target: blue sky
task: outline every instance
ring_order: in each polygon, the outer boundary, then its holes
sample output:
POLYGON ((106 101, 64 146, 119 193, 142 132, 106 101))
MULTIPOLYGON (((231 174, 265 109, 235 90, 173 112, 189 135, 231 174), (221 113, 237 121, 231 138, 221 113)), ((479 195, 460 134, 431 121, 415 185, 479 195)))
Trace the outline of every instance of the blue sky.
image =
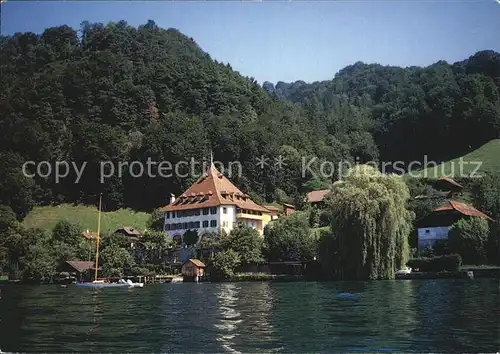
POLYGON ((442 59, 451 62, 462 60, 480 50, 489 49, 500 51, 500 4, 494 0, 457 0, 341 1, 280 2, 271 0, 261 2, 221 1, 194 2, 190 1, 114 2, 58 2, 46 1, 38 2, 9 0, 2 4, 1 29, 4 35, 27 31, 41 33, 45 28, 65 24, 77 29, 83 20, 106 23, 125 20, 132 25, 137 26, 152 18, 162 28, 174 27, 192 38, 215 59, 229 63, 243 75, 255 77, 260 83, 266 80, 273 82, 303 80, 308 82, 331 79, 340 69, 357 61, 387 65, 409 66, 414 65, 425 66, 442 59))

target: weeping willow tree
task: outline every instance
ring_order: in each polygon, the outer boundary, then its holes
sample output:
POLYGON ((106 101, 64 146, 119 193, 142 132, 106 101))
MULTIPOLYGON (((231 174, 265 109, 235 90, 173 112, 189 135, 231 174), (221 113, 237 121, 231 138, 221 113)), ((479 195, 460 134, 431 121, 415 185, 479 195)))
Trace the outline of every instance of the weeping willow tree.
POLYGON ((406 204, 410 196, 408 188, 402 178, 395 175, 385 175, 368 165, 358 165, 349 171, 344 180, 335 183, 327 200, 331 214, 330 220, 332 231, 337 245, 336 262, 342 279, 392 279, 395 275, 395 270, 407 262, 409 253, 408 238, 411 228, 412 217, 410 212, 406 209, 406 204))

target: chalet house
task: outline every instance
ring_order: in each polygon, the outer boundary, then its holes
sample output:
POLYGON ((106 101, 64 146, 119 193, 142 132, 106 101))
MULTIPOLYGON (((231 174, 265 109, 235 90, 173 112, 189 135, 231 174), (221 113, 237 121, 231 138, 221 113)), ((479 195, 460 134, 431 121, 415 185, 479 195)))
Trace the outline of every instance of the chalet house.
POLYGON ((324 190, 320 190, 309 192, 306 197, 306 203, 310 204, 311 205, 320 207, 324 206, 324 199, 327 194, 331 191, 330 189, 326 189, 324 190))
MULTIPOLYGON (((278 219, 280 212, 280 208, 277 207, 272 205, 264 205, 264 207, 270 211, 271 215, 271 220, 273 220, 278 219)), ((282 215, 287 216, 288 216, 293 213, 296 209, 294 205, 283 203, 283 208, 282 215)))
POLYGON ((135 248, 134 247, 138 242, 142 234, 140 231, 132 227, 126 226, 122 226, 114 231, 114 233, 118 233, 123 235, 127 237, 130 242, 131 246, 131 248, 135 248))
POLYGON ((427 217, 417 223, 418 243, 418 248, 421 249, 433 246, 436 241, 439 240, 447 239, 450 228, 455 222, 463 218, 472 217, 479 217, 488 220, 492 220, 490 217, 473 207, 464 203, 452 200, 447 200, 444 204, 437 208, 427 217))
POLYGON ((166 234, 175 240, 181 241, 186 230, 196 230, 201 237, 206 233, 216 232, 223 230, 228 233, 236 226, 243 224, 256 229, 261 236, 265 227, 271 219, 272 211, 252 201, 248 195, 242 192, 235 186, 222 174, 216 168, 212 162, 206 172, 178 198, 172 195, 170 203, 162 209, 165 213, 164 222, 164 229, 166 234))

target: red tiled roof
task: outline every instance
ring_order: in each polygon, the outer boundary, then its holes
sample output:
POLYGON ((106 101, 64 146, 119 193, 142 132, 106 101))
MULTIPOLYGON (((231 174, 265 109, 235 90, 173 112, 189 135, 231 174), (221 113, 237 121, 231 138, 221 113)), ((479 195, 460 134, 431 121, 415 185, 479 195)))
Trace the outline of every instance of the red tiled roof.
POLYGON ((438 179, 440 180, 439 181, 448 183, 454 186, 458 187, 462 189, 464 188, 463 186, 452 179, 447 177, 442 177, 438 179))
POLYGON ((330 189, 324 189, 326 190, 321 190, 313 191, 308 193, 306 198, 306 202, 310 203, 319 202, 323 201, 324 197, 330 192, 330 189))
POLYGON ((455 210, 464 215, 469 216, 473 216, 480 217, 484 219, 492 220, 490 217, 473 207, 464 203, 456 201, 450 200, 438 208, 434 209, 434 212, 439 212, 444 211, 455 210))
POLYGON ((239 208, 269 213, 269 210, 257 204, 250 199, 248 195, 244 194, 211 164, 210 168, 199 179, 171 204, 164 207, 162 211, 173 211, 200 208, 214 207, 222 205, 234 205, 239 208))
POLYGON ((268 205, 266 205, 265 208, 268 209, 271 216, 278 216, 280 209, 274 206, 268 205))
POLYGON ((197 266, 197 267, 204 268, 205 266, 205 264, 199 260, 197 259, 190 259, 185 263, 190 262, 197 266))

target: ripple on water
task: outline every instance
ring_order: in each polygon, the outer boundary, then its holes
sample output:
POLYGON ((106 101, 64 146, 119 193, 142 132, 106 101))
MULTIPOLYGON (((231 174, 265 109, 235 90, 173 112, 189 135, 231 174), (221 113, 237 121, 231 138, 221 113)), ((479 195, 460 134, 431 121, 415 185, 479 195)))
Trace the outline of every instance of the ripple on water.
POLYGON ((498 315, 500 308, 497 282, 492 280, 458 281, 435 281, 329 283, 255 283, 183 285, 153 285, 131 291, 112 289, 97 291, 72 287, 63 288, 48 286, 33 287, 23 286, 3 286, 0 307, 0 348, 5 351, 84 352, 359 352, 494 352, 500 348, 498 315), (343 292, 360 294, 356 301, 345 301, 336 297, 343 292))

